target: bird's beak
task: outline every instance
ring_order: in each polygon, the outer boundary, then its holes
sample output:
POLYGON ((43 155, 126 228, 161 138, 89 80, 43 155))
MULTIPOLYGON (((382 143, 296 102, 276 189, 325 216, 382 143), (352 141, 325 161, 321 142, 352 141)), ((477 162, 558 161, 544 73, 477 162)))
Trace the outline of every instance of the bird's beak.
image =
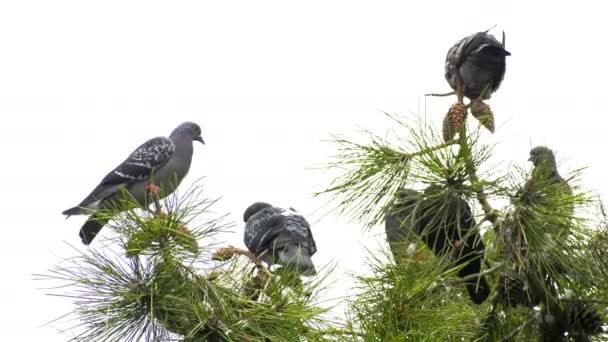
POLYGON ((528 159, 528 161, 533 161, 533 157, 531 155, 528 159))
POLYGON ((200 142, 203 144, 205 144, 205 143, 202 137, 200 136, 193 139, 200 142))

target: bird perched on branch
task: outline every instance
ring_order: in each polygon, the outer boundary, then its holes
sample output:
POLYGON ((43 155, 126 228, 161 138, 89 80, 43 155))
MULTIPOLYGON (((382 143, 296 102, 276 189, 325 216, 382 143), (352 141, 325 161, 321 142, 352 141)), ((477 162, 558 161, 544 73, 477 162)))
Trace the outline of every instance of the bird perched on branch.
POLYGON ((420 196, 420 192, 410 189, 401 189, 398 193, 395 201, 385 216, 385 230, 390 250, 395 260, 398 261, 408 254, 409 242, 407 238, 411 232, 418 232, 410 228, 414 226, 416 219, 414 213, 416 205, 420 196))
POLYGON ((564 179, 559 174, 554 154, 552 150, 545 146, 537 146, 530 150, 530 156, 528 160, 532 162, 534 166, 534 169, 532 173, 532 178, 536 180, 546 180, 552 183, 557 183, 564 182, 564 179))
MULTIPOLYGON (((433 252, 437 256, 442 257, 450 253, 454 266, 465 265, 459 270, 458 275, 463 278, 481 272, 482 261, 485 248, 479 232, 469 233, 476 224, 470 207, 466 200, 454 193, 450 193, 445 196, 435 197, 409 189, 403 189, 398 192, 396 201, 385 217, 385 227, 389 244, 394 254, 400 252, 392 249, 401 243, 407 233, 412 232, 417 234, 433 252)), ((491 289, 484 276, 471 278, 465 281, 467 291, 472 301, 477 304, 483 303, 489 295, 491 289)))
POLYGON ((118 200, 124 199, 125 192, 144 208, 152 201, 152 195, 162 198, 172 193, 178 186, 189 170, 193 153, 193 141, 198 141, 204 144, 199 125, 192 122, 185 122, 174 129, 169 137, 155 137, 145 142, 132 152, 129 157, 104 177, 97 187, 77 206, 64 211, 62 215, 91 215, 82 227, 79 234, 84 244, 89 245, 110 218, 106 216, 97 214, 95 210, 113 208, 118 200))
POLYGON ((309 224, 303 216, 292 208, 287 209, 279 208, 263 202, 257 202, 247 207, 243 217, 245 224, 244 241, 249 251, 258 256, 271 265, 276 264, 282 265, 291 271, 305 275, 315 275, 316 271, 311 258, 317 250, 309 224))
POLYGON ((557 169, 557 165, 553 151, 545 146, 537 146, 530 151, 530 156, 528 160, 532 162, 534 166, 530 179, 527 181, 524 189, 527 195, 535 196, 540 188, 548 188, 548 192, 561 198, 565 202, 562 206, 564 215, 568 218, 572 217, 574 209, 572 201, 573 197, 573 193, 571 188, 563 177, 561 177, 557 169))
POLYGON ((492 93, 498 89, 504 77, 506 66, 506 56, 510 56, 510 52, 506 51, 504 45, 505 37, 503 31, 503 36, 502 43, 486 31, 482 31, 471 35, 462 39, 449 49, 446 57, 445 70, 445 77, 452 88, 456 91, 461 91, 463 95, 472 100, 479 98, 486 99, 490 97, 492 93))

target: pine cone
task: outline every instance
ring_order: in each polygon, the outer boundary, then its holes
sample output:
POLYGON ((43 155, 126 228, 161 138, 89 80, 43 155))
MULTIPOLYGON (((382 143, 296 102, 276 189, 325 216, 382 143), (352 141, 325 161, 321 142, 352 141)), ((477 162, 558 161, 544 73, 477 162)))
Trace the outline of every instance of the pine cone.
POLYGON ((460 129, 466 118, 467 111, 466 107, 463 103, 457 102, 452 105, 444 118, 443 125, 443 135, 444 141, 448 142, 454 138, 456 134, 460 129))
POLYGON ((478 119, 479 122, 491 132, 494 133, 495 129, 495 123, 493 113, 489 105, 485 103, 481 100, 472 101, 470 109, 473 116, 478 119))
POLYGON ((498 295, 502 303, 505 303, 512 307, 524 304, 525 295, 525 291, 524 284, 523 280, 515 276, 508 274, 502 273, 499 279, 498 290, 498 295))
POLYGON ((212 260, 225 261, 226 261, 232 258, 235 254, 239 254, 238 252, 238 248, 231 246, 227 246, 229 247, 223 247, 214 252, 212 256, 212 260))
POLYGON ((573 333, 584 333, 590 335, 597 334, 603 332, 603 327, 602 329, 603 322, 599 312, 594 308, 592 303, 587 303, 578 301, 574 301, 570 303, 568 310, 568 323, 569 331, 573 333))

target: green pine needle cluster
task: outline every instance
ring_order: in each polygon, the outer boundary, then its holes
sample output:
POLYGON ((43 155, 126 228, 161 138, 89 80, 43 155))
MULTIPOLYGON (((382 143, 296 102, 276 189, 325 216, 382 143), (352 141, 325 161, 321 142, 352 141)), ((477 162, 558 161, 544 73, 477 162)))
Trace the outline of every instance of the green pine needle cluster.
MULTIPOLYGON (((445 226, 449 220, 460 221, 443 209, 452 194, 464 199, 475 209, 477 224, 467 234, 482 234, 485 250, 482 271, 492 287, 492 293, 483 305, 476 307, 457 290, 462 287, 456 281, 442 292, 434 290, 452 266, 445 258, 430 257, 431 262, 416 260, 405 263, 389 264, 379 259, 372 263, 373 277, 359 277, 362 295, 351 304, 350 326, 368 340, 403 340, 404 335, 413 340, 477 340, 494 341, 547 339, 550 334, 562 335, 562 330, 573 338, 580 335, 580 322, 570 322, 572 302, 595 302, 594 310, 606 320, 608 301, 606 288, 608 284, 606 254, 608 241, 605 221, 598 220, 600 202, 581 186, 582 169, 573 171, 566 180, 567 184, 550 182, 538 176, 531 182, 530 165, 523 164, 503 170, 491 164, 492 147, 481 143, 479 130, 469 131, 464 124, 456 140, 443 142, 433 127, 421 119, 415 122, 393 117, 403 133, 396 145, 369 132, 371 143, 367 145, 336 139, 341 154, 327 167, 340 169, 342 173, 328 188, 316 195, 329 195, 336 200, 336 208, 369 229, 383 222, 387 214, 392 214, 402 189, 413 189, 422 195, 405 212, 420 210, 421 203, 433 203, 435 216, 428 220, 428 226, 445 226), (519 299, 500 298, 510 291, 519 299), (451 311, 451 302, 461 310, 451 311), (425 316, 429 307, 434 313, 425 316)), ((398 252, 393 251, 394 260, 411 243, 420 240, 409 227, 416 223, 406 218, 402 223, 403 243, 398 252)), ((593 338, 606 339, 608 335, 600 334, 593 338)))
POLYGON ((350 305, 350 317, 352 331, 360 333, 365 341, 431 341, 472 340, 484 322, 480 318, 486 313, 487 309, 467 302, 464 287, 448 285, 460 283, 456 274, 457 268, 444 268, 445 264, 440 262, 423 248, 419 248, 400 262, 386 264, 381 258, 372 258, 369 262, 372 269, 372 275, 358 277, 360 295, 350 305))
POLYGON ((211 256, 218 248, 212 244, 212 237, 230 227, 224 222, 223 215, 213 215, 213 204, 217 201, 204 198, 201 187, 196 186, 184 195, 175 194, 162 201, 155 201, 150 210, 141 210, 128 198, 103 214, 113 215, 112 210, 122 211, 111 225, 117 236, 101 243, 101 248, 78 252, 77 256, 67 260, 39 278, 59 284, 53 294, 73 299, 75 308, 73 313, 80 322, 74 327, 81 332, 73 340, 84 341, 295 341, 302 339, 312 341, 322 341, 341 335, 341 330, 334 325, 330 326, 323 317, 328 309, 318 306, 316 297, 322 288, 323 275, 306 282, 281 269, 270 272, 259 260, 235 256, 220 261, 211 256))
POLYGON ((202 187, 196 186, 182 194, 176 193, 161 201, 153 198, 149 207, 143 209, 127 194, 114 207, 94 214, 102 218, 114 218, 109 225, 117 237, 97 242, 100 249, 91 248, 38 277, 61 284, 52 293, 73 299, 79 334, 73 339, 81 341, 506 341, 607 341, 597 322, 608 322, 608 220, 601 202, 581 186, 582 170, 572 171, 564 184, 533 175, 523 163, 505 170, 491 164, 493 147, 482 143, 480 130, 468 130, 465 122, 456 139, 444 142, 433 126, 427 122, 388 115, 402 131, 396 143, 367 131, 370 142, 363 144, 336 137, 339 153, 328 168, 343 172, 319 195, 329 195, 336 209, 369 230, 387 220, 397 220, 397 230, 387 230, 392 255, 369 255, 371 274, 355 276, 358 295, 350 300, 344 324, 326 319, 329 308, 320 305, 318 298, 323 289, 324 274, 305 280, 282 269, 270 270, 257 256, 234 247, 216 245, 213 237, 231 227, 212 209, 217 201, 205 198, 202 187), (467 231, 451 238, 474 246, 481 239, 485 247, 480 274, 458 276, 468 262, 453 252, 459 248, 452 239, 433 252, 425 231, 412 231, 412 227, 444 227, 467 231), (488 281, 492 292, 482 305, 475 305, 469 297, 467 283, 481 275, 488 281), (476 224, 462 228, 465 217, 463 201, 471 207, 476 224))

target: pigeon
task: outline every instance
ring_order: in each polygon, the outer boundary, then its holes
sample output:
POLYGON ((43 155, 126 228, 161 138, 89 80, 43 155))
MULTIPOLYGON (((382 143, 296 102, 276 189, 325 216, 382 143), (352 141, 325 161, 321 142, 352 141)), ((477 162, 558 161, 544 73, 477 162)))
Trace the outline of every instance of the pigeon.
POLYGON ((127 159, 106 175, 90 194, 75 207, 66 210, 62 213, 68 217, 72 215, 91 215, 82 227, 79 234, 84 244, 88 246, 110 218, 106 216, 96 214, 96 210, 102 209, 113 208, 113 204, 124 198, 125 191, 143 207, 150 203, 151 196, 146 195, 150 192, 155 192, 160 198, 164 198, 176 189, 189 170, 193 153, 193 141, 198 141, 204 144, 199 125, 192 122, 184 122, 175 128, 169 137, 155 137, 145 142, 132 152, 127 159))
MULTIPOLYGON (((557 166, 554 154, 552 150, 545 146, 536 146, 530 152, 530 156, 528 160, 532 162, 534 166, 530 179, 526 182, 525 189, 533 192, 539 187, 545 186, 554 187, 555 191, 554 193, 563 197, 571 202, 573 195, 572 190, 565 179, 561 177, 557 169, 557 166)), ((574 211, 573 203, 567 203, 564 207, 565 209, 564 214, 571 218, 574 211)))
POLYGON ((418 197, 420 196, 420 192, 410 189, 402 189, 398 192, 398 196, 385 216, 385 231, 390 250, 393 255, 394 260, 398 261, 409 255, 408 248, 410 248, 410 244, 407 238, 410 233, 415 220, 414 215, 410 214, 414 212, 418 197))
MULTIPOLYGON (((396 201, 385 217, 385 227, 389 244, 394 255, 401 252, 393 250, 394 246, 403 247, 399 245, 407 234, 414 231, 436 256, 442 257, 449 253, 455 266, 465 265, 459 270, 458 275, 463 278, 475 274, 480 273, 485 246, 479 233, 467 234, 476 224, 469 204, 457 194, 452 193, 443 198, 430 197, 410 189, 401 189, 398 193, 396 201), (460 241, 467 235, 466 241, 460 241)), ((472 301, 477 304, 482 304, 490 294, 490 286, 483 275, 482 277, 474 277, 465 281, 467 291, 472 301)))
POLYGON ((537 180, 542 179, 547 180, 554 184, 564 182, 564 180, 559 174, 554 154, 552 150, 545 146, 538 146, 533 148, 530 152, 530 156, 528 160, 532 162, 534 166, 534 169, 532 173, 532 177, 537 180))
POLYGON ((243 219, 246 224, 244 236, 244 241, 249 251, 258 256, 270 265, 279 264, 292 272, 308 276, 315 275, 316 271, 311 259, 317 250, 309 224, 304 217, 293 208, 285 209, 273 206, 263 202, 256 202, 248 207, 244 213, 243 219))
POLYGON ((506 51, 504 45, 504 31, 502 44, 495 37, 487 33, 489 31, 484 31, 473 34, 462 39, 449 49, 446 57, 445 70, 445 77, 453 90, 458 91, 456 70, 459 74, 461 79, 461 87, 462 94, 471 100, 479 98, 486 99, 490 98, 491 94, 498 89, 504 77, 506 66, 506 56, 511 56, 510 52, 506 51))

